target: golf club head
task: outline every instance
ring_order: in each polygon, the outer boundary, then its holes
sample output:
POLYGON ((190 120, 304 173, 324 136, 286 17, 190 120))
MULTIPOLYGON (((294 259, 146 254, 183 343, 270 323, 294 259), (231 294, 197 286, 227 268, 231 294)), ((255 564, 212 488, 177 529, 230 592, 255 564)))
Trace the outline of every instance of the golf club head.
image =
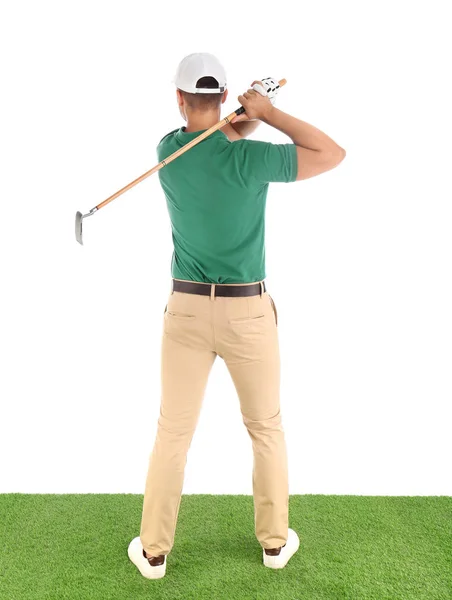
POLYGON ((97 206, 93 208, 87 213, 83 215, 79 210, 76 214, 75 227, 76 240, 82 245, 83 245, 82 228, 82 223, 83 219, 92 215, 98 210, 97 206))
POLYGON ((81 212, 77 211, 76 215, 75 224, 75 230, 76 240, 82 245, 83 245, 82 232, 82 224, 83 216, 81 212))

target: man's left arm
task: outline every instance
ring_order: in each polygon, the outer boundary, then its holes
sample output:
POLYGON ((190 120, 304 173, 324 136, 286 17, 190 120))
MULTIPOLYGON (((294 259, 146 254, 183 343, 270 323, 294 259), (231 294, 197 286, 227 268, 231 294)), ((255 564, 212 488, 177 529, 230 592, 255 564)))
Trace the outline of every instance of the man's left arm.
MULTIPOLYGON (((245 112, 233 118, 234 122, 224 125, 221 129, 226 135, 230 141, 234 141, 245 138, 255 131, 261 121, 260 119, 249 119, 245 112)), ((263 95, 268 95, 271 99, 275 97, 279 89, 279 86, 276 79, 269 78, 265 78, 265 87, 263 81, 256 80, 251 84, 253 90, 263 95), (258 89, 256 89, 255 84, 258 84, 258 89)), ((270 101, 274 104, 274 100, 270 101)))
POLYGON ((247 137, 254 132, 261 122, 261 119, 248 119, 240 121, 233 123, 229 123, 223 126, 221 129, 226 135, 230 141, 235 141, 247 137))

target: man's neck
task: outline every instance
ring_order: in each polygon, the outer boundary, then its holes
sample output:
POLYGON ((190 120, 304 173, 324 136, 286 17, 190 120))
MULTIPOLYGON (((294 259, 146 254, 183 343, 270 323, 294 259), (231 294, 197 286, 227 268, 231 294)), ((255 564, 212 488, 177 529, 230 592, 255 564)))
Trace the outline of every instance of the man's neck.
POLYGON ((213 113, 206 114, 202 116, 194 116, 187 119, 187 123, 184 130, 188 133, 208 129, 219 122, 220 118, 220 112, 211 114, 213 113))

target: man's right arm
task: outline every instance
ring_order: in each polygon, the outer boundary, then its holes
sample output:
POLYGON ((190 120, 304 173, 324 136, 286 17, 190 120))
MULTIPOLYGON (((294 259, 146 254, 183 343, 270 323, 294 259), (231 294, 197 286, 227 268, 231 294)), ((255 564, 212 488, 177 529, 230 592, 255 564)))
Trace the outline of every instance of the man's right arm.
MULTIPOLYGON (((257 118, 283 132, 291 138, 296 149, 297 157, 297 178, 289 181, 298 181, 318 175, 335 167, 345 158, 345 150, 319 129, 276 108, 272 104, 268 96, 263 96, 251 88, 247 92, 238 96, 238 100, 245 109, 249 119, 257 118)), ((275 150, 281 149, 285 146, 293 149, 293 145, 270 145, 275 150)), ((272 181, 282 181, 280 177, 272 181)))
POLYGON ((330 170, 338 165, 345 157, 346 151, 324 133, 315 127, 280 110, 273 106, 267 108, 259 118, 264 122, 288 135, 297 147, 298 169, 296 181, 306 179, 330 170))

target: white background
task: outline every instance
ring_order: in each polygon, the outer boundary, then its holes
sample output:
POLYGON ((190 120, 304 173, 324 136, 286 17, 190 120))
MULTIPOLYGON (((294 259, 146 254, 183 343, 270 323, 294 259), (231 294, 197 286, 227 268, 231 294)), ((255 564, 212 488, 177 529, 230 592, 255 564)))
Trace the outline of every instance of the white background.
MULTIPOLYGON (((156 144, 166 133, 183 125, 171 80, 179 60, 191 52, 208 51, 218 55, 228 73, 229 96, 222 117, 239 107, 237 98, 255 79, 270 76, 289 80, 277 99, 277 107, 322 129, 348 152, 338 168, 303 182, 270 184, 266 223, 267 284, 278 310, 282 367, 281 406, 289 454, 291 494, 452 495, 450 413, 452 396, 451 155, 450 33, 445 2, 280 2, 276 3, 110 2, 3 2, 0 16, 1 84, 1 380, 0 492, 143 492, 147 467, 155 436, 160 400, 160 348, 163 312, 170 289, 171 229, 164 196, 156 174, 84 221, 84 247, 74 241, 75 211, 85 212, 156 164, 156 144)), ((252 445, 242 421, 236 393, 223 360, 217 358, 209 380, 201 416, 188 456, 184 493, 251 493, 252 445)), ((251 138, 277 142, 291 141, 280 132, 262 123, 251 138)))

